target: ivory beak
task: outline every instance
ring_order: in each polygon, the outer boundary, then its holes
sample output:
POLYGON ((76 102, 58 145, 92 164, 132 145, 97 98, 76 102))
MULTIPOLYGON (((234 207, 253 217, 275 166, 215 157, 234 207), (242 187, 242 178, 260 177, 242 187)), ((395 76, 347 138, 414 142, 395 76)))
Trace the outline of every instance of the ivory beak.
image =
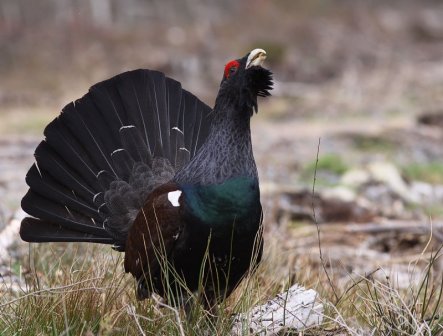
POLYGON ((249 54, 246 65, 246 69, 250 68, 252 66, 261 66, 266 58, 267 57, 266 52, 265 50, 261 49, 258 48, 251 51, 249 54))

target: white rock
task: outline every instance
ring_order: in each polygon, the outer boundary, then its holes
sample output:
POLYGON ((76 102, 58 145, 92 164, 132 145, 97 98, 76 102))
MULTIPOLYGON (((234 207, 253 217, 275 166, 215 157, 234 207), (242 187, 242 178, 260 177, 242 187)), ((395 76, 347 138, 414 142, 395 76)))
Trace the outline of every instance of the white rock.
POLYGON ((348 187, 344 186, 338 186, 328 189, 327 189, 322 192, 322 196, 327 199, 337 199, 346 202, 351 202, 355 200, 356 196, 355 192, 348 187))
POLYGON ((369 173, 363 169, 351 169, 344 173, 344 174, 341 179, 342 184, 352 187, 357 187, 369 181, 370 179, 369 173))
POLYGON ((393 164, 386 162, 374 162, 367 166, 373 180, 384 183, 385 185, 389 186, 391 190, 407 201, 416 203, 420 201, 417 195, 411 193, 408 186, 402 177, 398 169, 393 164))
POLYGON ((307 290, 299 285, 294 285, 285 292, 279 294, 274 298, 262 305, 254 307, 250 312, 235 315, 234 323, 231 335, 257 334, 260 335, 274 335, 283 329, 300 330, 312 326, 321 324, 323 319, 323 306, 318 300, 318 293, 311 289, 307 290))
POLYGON ((27 216, 24 211, 20 209, 15 214, 13 219, 6 226, 0 233, 0 260, 5 260, 8 256, 7 248, 14 242, 18 239, 20 226, 22 219, 27 216))
POLYGON ((413 181, 411 184, 411 192, 419 197, 422 203, 438 203, 443 201, 443 185, 433 185, 425 182, 419 181, 413 181))

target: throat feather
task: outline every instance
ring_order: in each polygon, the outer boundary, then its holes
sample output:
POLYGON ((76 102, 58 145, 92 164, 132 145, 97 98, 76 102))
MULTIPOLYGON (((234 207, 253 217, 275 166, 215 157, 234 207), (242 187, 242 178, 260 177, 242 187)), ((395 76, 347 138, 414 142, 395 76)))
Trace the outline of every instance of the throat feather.
POLYGON ((180 184, 198 184, 203 185, 220 184, 232 178, 243 177, 258 179, 257 167, 253 156, 250 129, 250 120, 241 118, 229 118, 218 115, 215 119, 208 137, 205 143, 198 152, 187 165, 177 172, 174 181, 180 184))

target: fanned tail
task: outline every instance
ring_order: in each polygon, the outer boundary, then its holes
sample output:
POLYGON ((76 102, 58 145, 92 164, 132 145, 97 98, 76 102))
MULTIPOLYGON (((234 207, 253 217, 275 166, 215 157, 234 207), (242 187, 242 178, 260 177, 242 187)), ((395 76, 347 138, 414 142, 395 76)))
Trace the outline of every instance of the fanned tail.
POLYGON ((20 232, 22 239, 30 242, 79 241, 113 244, 120 250, 124 249, 127 233, 134 219, 150 192, 157 186, 170 180, 176 171, 193 157, 207 137, 212 119, 209 107, 183 88, 180 83, 158 72, 149 70, 136 70, 121 74, 92 86, 87 94, 78 100, 65 106, 60 115, 47 126, 44 132, 45 138, 35 150, 36 163, 29 170, 26 181, 30 188, 22 201, 22 208, 31 216, 22 221, 20 232))

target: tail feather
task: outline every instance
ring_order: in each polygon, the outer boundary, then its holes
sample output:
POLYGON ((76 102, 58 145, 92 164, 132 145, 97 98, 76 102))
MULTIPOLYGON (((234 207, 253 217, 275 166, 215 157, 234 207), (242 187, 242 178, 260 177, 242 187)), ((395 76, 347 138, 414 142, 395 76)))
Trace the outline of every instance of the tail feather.
MULTIPOLYGON (((111 161, 111 152, 107 151, 106 146, 103 144, 108 141, 107 138, 100 138, 100 133, 94 130, 102 121, 99 115, 96 111, 85 109, 83 102, 88 100, 81 99, 75 104, 69 104, 64 110, 59 119, 71 132, 74 136, 73 142, 77 144, 80 148, 79 152, 84 154, 85 157, 95 164, 95 166, 107 169, 112 172, 117 176, 111 161), (88 123, 85 117, 87 111, 89 115, 97 117, 88 123)), ((97 172, 98 168, 94 171, 97 172)), ((112 143, 109 147, 112 147, 112 143)))
MULTIPOLYGON (((72 135, 70 130, 64 125, 60 119, 62 118, 63 114, 62 114, 49 124, 45 129, 44 134, 46 138, 38 147, 46 148, 44 147, 47 146, 51 148, 52 152, 57 154, 64 162, 68 163, 72 171, 75 171, 76 175, 81 175, 83 180, 85 180, 89 186, 94 186, 96 183, 96 175, 99 171, 98 164, 94 163, 91 159, 85 152, 83 147, 79 144, 77 139, 72 135)), ((51 156, 36 151, 35 156, 39 167, 42 166, 48 161, 51 156)), ((49 172, 53 170, 48 167, 49 172)))
POLYGON ((38 163, 38 167, 35 163, 28 173, 26 179, 29 186, 34 182, 44 182, 43 178, 38 179, 36 174, 31 174, 32 170, 38 170, 40 177, 44 171, 45 173, 45 178, 50 177, 70 190, 75 190, 76 194, 86 200, 89 201, 94 194, 98 186, 97 179, 94 180, 93 174, 85 174, 81 175, 70 167, 70 163, 59 156, 55 151, 51 149, 46 142, 42 142, 37 148, 35 153, 38 163), (45 160, 41 160, 38 158, 45 158, 45 160))
MULTIPOLYGON (((112 128, 111 132, 106 125, 111 124, 110 120, 115 119, 113 110, 106 110, 102 107, 101 109, 99 105, 94 99, 92 92, 91 92, 75 102, 76 113, 85 125, 87 125, 91 133, 99 142, 100 151, 104 153, 105 156, 110 154, 115 149, 115 144, 119 144, 119 138, 115 131, 116 128, 112 128)), ((114 122, 118 128, 120 124, 119 120, 124 117, 120 116, 117 122, 114 122)), ((124 114, 121 110, 120 115, 124 114)))
POLYGON ((180 83, 174 80, 167 78, 166 100, 169 113, 169 122, 172 127, 169 131, 170 137, 170 142, 171 150, 169 156, 171 162, 177 169, 180 165, 177 159, 177 152, 179 148, 184 147, 184 137, 183 128, 179 128, 180 126, 179 122, 182 109, 181 107, 183 98, 182 92, 182 88, 180 83))
POLYGON ((125 149, 121 148, 114 150, 111 155, 112 160, 114 168, 119 178, 125 181, 128 181, 130 177, 132 170, 132 168, 135 162, 131 155, 125 149))
POLYGON ((198 107, 196 104, 196 102, 192 102, 192 108, 194 112, 193 115, 192 120, 190 121, 192 124, 192 138, 190 138, 190 143, 188 144, 190 152, 191 157, 193 157, 196 153, 196 152, 199 147, 199 141, 201 128, 202 116, 200 115, 201 111, 199 111, 198 107))
MULTIPOLYGON (((37 194, 54 202, 54 203, 62 205, 79 212, 96 220, 101 220, 96 208, 92 201, 92 197, 88 200, 81 197, 71 189, 69 189, 59 183, 46 173, 46 171, 40 172, 33 164, 27 175, 26 180, 33 191, 37 194)), ((28 207, 27 202, 22 205, 28 207)))
POLYGON ((132 222, 147 196, 156 186, 171 179, 175 171, 188 162, 204 142, 208 134, 212 118, 209 107, 181 87, 180 83, 164 76, 161 72, 146 70, 137 70, 121 74, 92 86, 85 96, 65 106, 60 115, 46 127, 44 134, 46 138, 36 149, 36 164, 28 171, 27 180, 30 189, 21 202, 23 209, 32 216, 23 220, 20 233, 23 239, 29 241, 85 241, 115 244, 122 248, 132 222))
POLYGON ((23 240, 37 242, 90 242, 107 244, 111 244, 113 243, 112 239, 107 236, 100 236, 79 231, 68 229, 59 224, 55 224, 47 221, 43 221, 35 218, 27 217, 21 222, 20 234, 23 240), (39 231, 35 231, 35 227, 39 227, 39 231))
POLYGON ((184 129, 188 129, 190 132, 191 136, 186 138, 185 139, 185 147, 188 152, 189 152, 189 156, 192 157, 193 155, 194 149, 193 142, 194 144, 195 127, 197 110, 194 101, 185 98, 185 107, 187 107, 191 113, 183 114, 183 124, 184 129))
POLYGON ((149 91, 147 74, 142 72, 137 72, 132 75, 129 73, 125 73, 120 75, 115 78, 115 84, 118 90, 120 96, 127 97, 124 101, 124 107, 127 114, 127 119, 125 125, 136 125, 141 136, 143 147, 147 148, 148 155, 151 156, 154 145, 154 132, 152 132, 152 128, 156 125, 154 122, 154 113, 144 113, 150 108, 149 101, 149 91))
POLYGON ((102 170, 98 172, 96 176, 98 181, 101 186, 102 190, 107 190, 107 189, 112 182, 113 181, 115 180, 115 175, 111 174, 109 171, 105 170, 102 170))
MULTIPOLYGON (((119 131, 123 148, 129 153, 134 161, 147 163, 150 158, 150 155, 145 143, 144 143, 139 131, 134 125, 122 126, 119 131)), ((149 161, 149 165, 153 162, 149 161)))
POLYGON ((38 218, 46 220, 49 222, 56 223, 68 229, 80 231, 100 236, 110 236, 103 227, 97 225, 93 218, 87 216, 77 212, 63 205, 56 203, 49 199, 37 194, 30 189, 22 200, 22 208, 28 213, 32 213, 32 215, 38 218))
MULTIPOLYGON (((150 156, 153 156, 153 151, 157 134, 159 133, 157 128, 156 117, 157 109, 151 105, 150 98, 152 88, 149 85, 149 78, 155 71, 133 71, 117 75, 109 80, 95 85, 90 89, 91 97, 102 112, 106 109, 112 110, 108 128, 120 130, 124 126, 135 125, 143 137, 143 146, 147 149, 150 156), (106 96, 108 100, 104 102, 106 96), (108 107, 105 106, 108 102, 108 107)), ((164 113, 168 111, 160 111, 160 113, 164 113)))
POLYGON ((99 112, 98 116, 95 112, 90 118, 95 118, 102 116, 104 120, 104 125, 101 126, 103 131, 110 131, 107 137, 111 137, 113 143, 118 142, 117 135, 114 131, 125 125, 125 110, 122 105, 121 98, 114 86, 117 76, 92 86, 87 95, 78 100, 83 100, 86 96, 92 101, 95 107, 99 112))
POLYGON ((150 150, 157 156, 164 157, 169 157, 170 153, 169 151, 170 141, 169 111, 167 110, 165 91, 165 78, 160 72, 153 72, 148 81, 148 96, 150 99, 150 105, 154 107, 156 113, 154 113, 155 119, 155 133, 156 135, 154 144, 155 148, 150 150), (167 113, 162 113, 159 111, 164 111, 167 113))
MULTIPOLYGON (((189 151, 186 147, 188 137, 184 130, 185 130, 185 117, 187 121, 188 117, 184 115, 184 112, 188 107, 185 97, 183 97, 180 107, 180 112, 178 117, 177 128, 183 134, 177 139, 179 140, 178 145, 176 149, 177 164, 181 167, 187 162, 189 161, 191 156, 189 151)), ((191 111, 191 109, 188 110, 191 111)))

